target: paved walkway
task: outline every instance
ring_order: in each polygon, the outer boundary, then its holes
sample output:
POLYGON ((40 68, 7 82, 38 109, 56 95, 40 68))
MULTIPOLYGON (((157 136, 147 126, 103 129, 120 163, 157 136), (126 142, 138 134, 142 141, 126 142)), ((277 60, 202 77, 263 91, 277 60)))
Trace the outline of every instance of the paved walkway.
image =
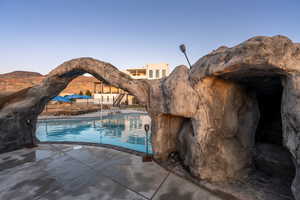
POLYGON ((130 154, 100 147, 53 144, 44 144, 34 149, 24 149, 4 154, 0 154, 0 199, 7 200, 72 200, 76 199, 85 200, 112 200, 116 199, 125 200, 143 200, 148 199, 159 200, 221 200, 207 191, 165 170, 155 163, 143 163, 140 157, 130 154))

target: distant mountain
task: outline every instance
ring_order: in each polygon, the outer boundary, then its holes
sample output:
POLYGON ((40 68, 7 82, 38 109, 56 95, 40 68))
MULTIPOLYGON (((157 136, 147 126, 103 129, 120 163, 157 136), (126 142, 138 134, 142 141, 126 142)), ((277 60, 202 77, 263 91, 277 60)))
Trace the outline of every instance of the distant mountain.
MULTIPOLYGON (((6 93, 19 91, 19 90, 37 85, 41 83, 46 76, 44 76, 41 74, 36 72, 22 71, 15 71, 10 73, 0 74, 0 92, 6 93)), ((94 89, 94 82, 99 82, 97 79, 91 76, 79 76, 70 83, 64 91, 61 92, 64 94, 72 94, 76 93, 76 94, 80 93, 80 91, 84 93, 89 89, 92 93, 94 89)))
POLYGON ((0 74, 0 78, 21 78, 36 77, 40 77, 44 75, 41 74, 36 72, 24 71, 15 71, 8 73, 0 74))

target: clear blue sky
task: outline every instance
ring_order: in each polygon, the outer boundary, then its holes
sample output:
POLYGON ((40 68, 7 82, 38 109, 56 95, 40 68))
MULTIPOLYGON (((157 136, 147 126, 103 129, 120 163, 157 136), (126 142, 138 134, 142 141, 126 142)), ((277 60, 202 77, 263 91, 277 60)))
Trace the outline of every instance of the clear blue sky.
POLYGON ((29 0, 0 0, 0 74, 16 70, 27 70, 40 72, 44 74, 63 62, 72 58, 89 56, 111 63, 120 68, 142 66, 147 63, 168 62, 172 67, 186 63, 183 56, 178 49, 178 44, 185 43, 188 47, 188 53, 192 63, 202 56, 222 45, 233 46, 255 35, 285 35, 296 42, 300 42, 300 0, 294 0, 209 0, 203 1, 171 0, 29 0))

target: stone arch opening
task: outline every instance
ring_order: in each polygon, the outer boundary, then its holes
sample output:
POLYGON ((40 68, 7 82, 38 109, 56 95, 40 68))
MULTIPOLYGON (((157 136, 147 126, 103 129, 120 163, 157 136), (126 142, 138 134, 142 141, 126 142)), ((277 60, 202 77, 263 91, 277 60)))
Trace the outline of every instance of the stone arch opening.
POLYGON ((259 120, 253 138, 253 154, 252 152, 253 173, 259 173, 260 178, 269 183, 267 184, 259 183, 261 186, 271 190, 281 190, 282 195, 292 197, 291 185, 296 173, 296 169, 294 164, 292 155, 283 143, 283 120, 282 107, 285 103, 283 97, 284 86, 283 84, 286 74, 279 70, 275 71, 271 70, 267 71, 254 70, 246 71, 241 71, 225 74, 220 77, 234 82, 239 85, 245 88, 248 93, 255 96, 255 101, 256 101, 259 113, 259 120))
POLYGON ((84 73, 78 76, 71 80, 69 84, 57 95, 64 97, 71 95, 78 95, 91 96, 90 100, 85 97, 82 99, 79 98, 73 99, 69 102, 55 101, 49 101, 40 115, 44 118, 48 115, 71 115, 86 114, 86 113, 99 111, 103 109, 106 110, 112 107, 123 107, 126 105, 138 105, 139 103, 135 97, 128 92, 114 86, 108 83, 103 81, 96 78, 92 75, 88 73, 84 73))

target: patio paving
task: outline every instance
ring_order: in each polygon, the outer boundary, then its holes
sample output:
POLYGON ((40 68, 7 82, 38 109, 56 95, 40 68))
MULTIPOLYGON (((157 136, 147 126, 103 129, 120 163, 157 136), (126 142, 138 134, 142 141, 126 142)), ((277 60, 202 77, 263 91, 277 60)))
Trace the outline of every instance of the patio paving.
POLYGON ((143 200, 147 199, 162 200, 220 200, 221 198, 216 196, 208 191, 193 184, 188 181, 169 172, 153 162, 143 163, 139 156, 101 147, 55 144, 42 144, 38 147, 33 149, 23 149, 7 153, 0 154, 0 199, 11 200, 72 200, 76 199, 85 200, 94 200, 98 199, 105 200, 119 199, 126 200, 143 200))

